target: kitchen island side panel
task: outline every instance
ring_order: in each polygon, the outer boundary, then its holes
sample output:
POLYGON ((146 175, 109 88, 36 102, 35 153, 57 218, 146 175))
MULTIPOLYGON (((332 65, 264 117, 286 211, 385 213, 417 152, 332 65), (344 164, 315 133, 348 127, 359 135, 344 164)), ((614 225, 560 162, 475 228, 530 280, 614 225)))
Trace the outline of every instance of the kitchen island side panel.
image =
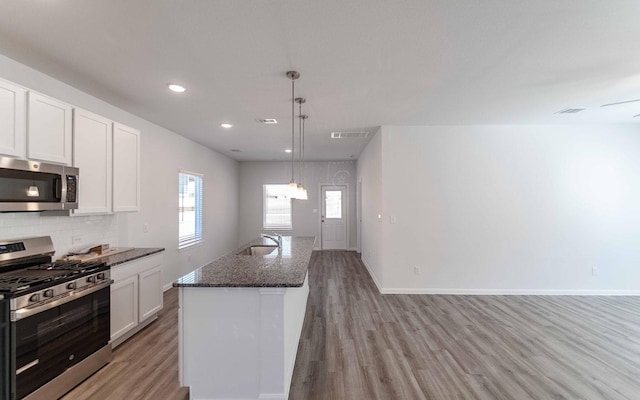
POLYGON ((181 377, 182 385, 190 387, 191 399, 287 399, 309 289, 306 281, 302 287, 284 288, 222 288, 180 287, 180 325, 181 377))

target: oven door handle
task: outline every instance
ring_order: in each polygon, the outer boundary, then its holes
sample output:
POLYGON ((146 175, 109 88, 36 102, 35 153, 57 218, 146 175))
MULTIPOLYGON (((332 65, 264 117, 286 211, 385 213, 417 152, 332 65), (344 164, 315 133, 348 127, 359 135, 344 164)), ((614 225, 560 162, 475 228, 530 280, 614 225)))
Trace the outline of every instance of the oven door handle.
POLYGON ((14 322, 35 315, 39 313, 59 306, 78 299, 84 296, 95 292, 110 286, 114 281, 110 279, 109 280, 82 290, 73 293, 69 295, 41 305, 37 305, 32 308, 24 308, 11 312, 11 321, 14 322))

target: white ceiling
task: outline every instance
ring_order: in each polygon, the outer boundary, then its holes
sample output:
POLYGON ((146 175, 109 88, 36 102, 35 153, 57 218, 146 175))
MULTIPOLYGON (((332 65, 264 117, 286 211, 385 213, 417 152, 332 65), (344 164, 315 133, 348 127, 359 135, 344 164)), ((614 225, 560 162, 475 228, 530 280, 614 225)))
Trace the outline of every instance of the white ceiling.
POLYGON ((290 83, 284 73, 294 68, 303 75, 297 82, 297 95, 307 98, 303 111, 310 115, 307 126, 307 157, 316 160, 357 158, 366 141, 329 139, 330 131, 373 131, 381 125, 612 123, 640 123, 640 101, 621 106, 599 107, 603 104, 640 98, 640 2, 613 0, 461 0, 187 0, 88 1, 84 0, 3 0, 0 4, 0 52, 151 121, 239 160, 286 160, 289 156, 282 151, 290 145, 290 83), (165 89, 168 82, 180 82, 189 89, 179 96, 165 89), (588 108, 579 114, 559 115, 554 112, 571 107, 588 108), (281 123, 270 126, 257 124, 256 118, 275 118, 281 123), (235 124, 229 131, 219 127, 224 121, 235 124))

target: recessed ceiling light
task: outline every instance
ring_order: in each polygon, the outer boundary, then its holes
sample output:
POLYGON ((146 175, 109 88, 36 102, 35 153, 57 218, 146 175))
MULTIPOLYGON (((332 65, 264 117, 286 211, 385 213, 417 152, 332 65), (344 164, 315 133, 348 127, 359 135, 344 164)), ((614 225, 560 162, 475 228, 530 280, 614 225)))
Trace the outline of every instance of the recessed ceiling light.
POLYGON ((285 149, 286 154, 287 153, 291 153, 293 151, 290 149, 285 149))
POLYGON ((223 123, 222 122, 221 127, 224 128, 228 129, 232 127, 234 125, 227 123, 223 123))
POLYGON ((170 90, 174 92, 181 93, 186 91, 186 88, 183 86, 176 84, 171 83, 167 85, 170 90))
POLYGON ((270 118, 266 118, 264 119, 260 119, 256 120, 260 123, 265 124, 277 124, 277 120, 275 119, 270 118))

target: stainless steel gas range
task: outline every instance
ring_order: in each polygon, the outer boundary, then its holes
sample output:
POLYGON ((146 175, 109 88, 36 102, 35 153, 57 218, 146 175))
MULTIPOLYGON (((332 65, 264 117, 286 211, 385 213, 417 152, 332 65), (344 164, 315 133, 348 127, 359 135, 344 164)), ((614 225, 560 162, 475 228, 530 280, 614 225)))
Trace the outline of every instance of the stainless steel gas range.
POLYGON ((55 251, 50 237, 32 238, 0 242, 0 398, 5 399, 49 400, 58 398, 106 364, 111 360, 110 329, 110 268, 101 262, 51 261, 55 251))

